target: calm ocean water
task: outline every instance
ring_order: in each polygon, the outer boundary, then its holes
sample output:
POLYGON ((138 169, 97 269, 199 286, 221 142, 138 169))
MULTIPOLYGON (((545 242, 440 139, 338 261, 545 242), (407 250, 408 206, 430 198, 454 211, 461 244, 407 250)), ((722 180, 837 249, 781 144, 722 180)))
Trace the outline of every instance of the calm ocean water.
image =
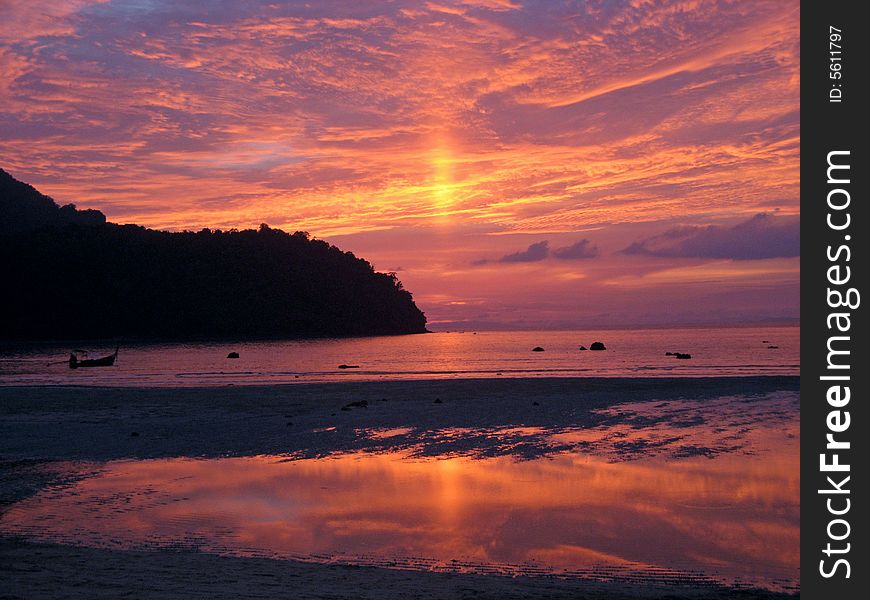
MULTIPOLYGON (((594 331, 566 331, 456 332, 390 337, 226 343, 204 343, 140 344, 122 347, 115 367, 71 370, 66 364, 47 364, 67 358, 71 346, 43 346, 24 348, 5 348, 0 351, 0 385, 58 385, 159 386, 242 385, 363 380, 497 377, 678 376, 795 375, 799 373, 799 327, 766 327, 758 328, 709 328, 594 331), (606 343, 607 351, 579 351, 580 344, 589 347, 594 340, 606 343), (691 360, 680 360, 664 354, 669 351, 691 353, 691 360), (240 352, 240 359, 226 359, 230 351, 240 352), (359 365, 357 369, 338 369, 340 364, 359 365), (532 352, 537 345, 544 348, 544 352, 532 352)), ((114 347, 84 346, 92 358, 112 352, 114 347)))

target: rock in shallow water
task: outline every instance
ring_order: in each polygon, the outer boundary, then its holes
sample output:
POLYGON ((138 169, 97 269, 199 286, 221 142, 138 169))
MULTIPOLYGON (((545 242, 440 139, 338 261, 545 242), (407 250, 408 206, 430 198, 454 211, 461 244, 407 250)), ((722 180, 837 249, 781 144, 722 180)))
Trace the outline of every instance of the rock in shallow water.
POLYGON ((351 408, 359 407, 362 408, 367 408, 368 404, 368 400, 362 400, 351 402, 345 405, 341 410, 348 410, 351 408))

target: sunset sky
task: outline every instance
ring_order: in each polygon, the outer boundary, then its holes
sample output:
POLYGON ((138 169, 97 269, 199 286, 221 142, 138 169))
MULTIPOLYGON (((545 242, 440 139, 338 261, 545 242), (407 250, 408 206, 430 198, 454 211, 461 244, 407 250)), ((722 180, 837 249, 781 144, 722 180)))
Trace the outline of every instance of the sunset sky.
POLYGON ((533 327, 616 327, 640 325, 739 323, 797 319, 799 271, 799 2, 786 0, 652 2, 483 0, 266 2, 141 0, 1 0, 0 5, 0 167, 59 201, 102 210, 110 220, 170 230, 270 226, 309 232, 371 261, 378 271, 396 271, 435 329, 533 327))

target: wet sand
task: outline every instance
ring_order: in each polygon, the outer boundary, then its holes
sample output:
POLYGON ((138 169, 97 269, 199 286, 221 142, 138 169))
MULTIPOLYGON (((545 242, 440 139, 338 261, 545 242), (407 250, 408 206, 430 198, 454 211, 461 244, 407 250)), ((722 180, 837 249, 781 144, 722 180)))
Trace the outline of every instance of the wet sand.
MULTIPOLYGON (((0 511, 67 476, 58 461, 101 461, 136 458, 288 455, 296 458, 325 456, 340 452, 403 452, 412 456, 514 457, 527 460, 577 450, 616 462, 659 456, 666 460, 752 451, 751 432, 761 419, 769 424, 785 423, 797 414, 798 377, 755 377, 691 379, 538 379, 430 381, 168 389, 92 388, 76 387, 0 388, 0 511), (661 435, 683 429, 693 435, 661 435)), ((12 597, 189 597, 193 596, 334 598, 407 596, 441 598, 474 597, 508 598, 561 597, 777 597, 776 593, 683 582, 664 583, 605 582, 537 576, 507 576, 432 572, 212 555, 187 548, 162 548, 149 551, 100 549, 37 542, 10 535, 0 538, 0 565, 4 592, 12 597)))
POLYGON ((606 583, 538 577, 506 577, 487 575, 440 573, 249 558, 225 557, 189 551, 117 551, 79 547, 39 544, 0 538, 0 598, 153 598, 186 600, 192 598, 232 599, 241 598, 382 599, 386 598, 523 600, 541 598, 561 599, 620 600, 655 598, 713 600, 733 598, 780 599, 787 595, 758 591, 737 591, 709 586, 693 588, 622 583, 617 586, 606 583))

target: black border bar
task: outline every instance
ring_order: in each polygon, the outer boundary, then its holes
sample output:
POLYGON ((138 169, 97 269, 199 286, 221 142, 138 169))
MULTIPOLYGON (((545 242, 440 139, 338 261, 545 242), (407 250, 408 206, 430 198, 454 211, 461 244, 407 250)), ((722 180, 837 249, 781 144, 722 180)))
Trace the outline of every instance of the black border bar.
POLYGON ((861 348, 870 345, 862 301, 870 302, 870 296, 861 299, 868 265, 866 237, 870 237, 870 219, 867 215, 868 143, 863 124, 870 112, 865 81, 870 65, 866 42, 870 34, 870 24, 858 16, 863 3, 843 1, 804 3, 801 8, 801 337, 801 596, 811 599, 868 598, 870 571, 866 548, 870 541, 866 528, 867 496, 859 491, 868 489, 866 464, 870 456, 865 439, 870 433, 866 408, 870 363, 861 348))

